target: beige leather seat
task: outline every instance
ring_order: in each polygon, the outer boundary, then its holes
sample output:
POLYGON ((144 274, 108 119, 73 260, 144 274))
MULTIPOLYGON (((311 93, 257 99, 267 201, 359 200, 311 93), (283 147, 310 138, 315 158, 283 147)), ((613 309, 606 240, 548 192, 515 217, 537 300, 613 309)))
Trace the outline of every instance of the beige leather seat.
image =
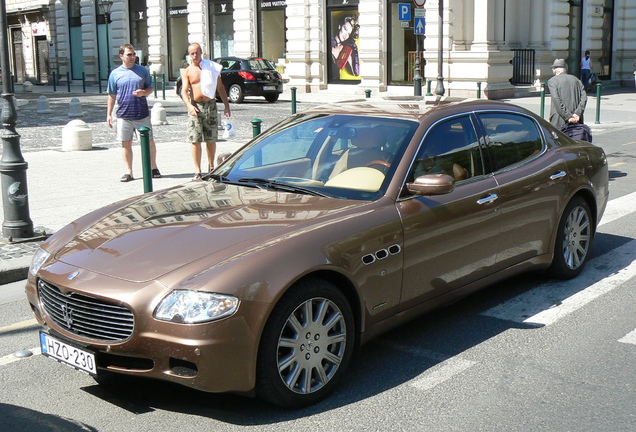
POLYGON ((386 135, 384 130, 380 127, 361 128, 356 128, 356 136, 350 140, 354 147, 347 149, 336 163, 332 172, 328 178, 332 178, 342 172, 355 167, 365 167, 375 165, 380 165, 388 166, 386 153, 382 151, 381 147, 386 143, 386 135))

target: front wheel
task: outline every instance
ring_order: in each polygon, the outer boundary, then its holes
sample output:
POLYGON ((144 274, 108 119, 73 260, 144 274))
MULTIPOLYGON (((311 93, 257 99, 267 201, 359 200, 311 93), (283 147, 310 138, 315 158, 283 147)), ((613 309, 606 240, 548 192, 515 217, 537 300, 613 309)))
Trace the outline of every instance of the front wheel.
POLYGON ((273 403, 288 408, 298 408, 310 405, 324 398, 334 389, 344 372, 351 358, 355 336, 353 314, 347 298, 332 284, 322 280, 311 280, 300 283, 283 296, 272 312, 263 333, 259 350, 257 370, 257 392, 260 397, 273 403))
POLYGON ((593 236, 593 221, 590 208, 586 201, 580 197, 575 197, 568 204, 558 226, 556 239, 554 256, 550 271, 551 275, 560 279, 570 279, 578 275, 582 270, 588 259, 591 243, 593 236))
POLYGON ((244 94, 242 88, 237 84, 233 84, 228 90, 228 98, 230 102, 235 103, 241 103, 244 99, 244 94))

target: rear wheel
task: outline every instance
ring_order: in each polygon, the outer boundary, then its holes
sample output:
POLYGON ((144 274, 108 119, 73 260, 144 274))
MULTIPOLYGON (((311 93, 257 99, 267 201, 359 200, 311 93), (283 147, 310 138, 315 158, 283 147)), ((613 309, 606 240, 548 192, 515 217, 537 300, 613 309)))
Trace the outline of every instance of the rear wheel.
POLYGON ((334 389, 350 361, 354 343, 354 323, 352 311, 347 299, 333 284, 322 280, 310 280, 301 283, 283 296, 271 314, 263 333, 259 350, 257 370, 257 392, 260 397, 273 403, 288 408, 297 408, 313 404, 327 396, 334 389))
POLYGON ((590 208, 586 201, 580 197, 575 197, 569 203, 559 223, 557 232, 554 256, 550 271, 553 276, 560 279, 569 279, 578 275, 582 270, 589 257, 589 252, 593 235, 593 221, 590 208))
POLYGON ((273 94, 267 94, 265 97, 266 101, 271 103, 276 102, 279 98, 279 94, 277 93, 273 94))
POLYGON ((233 84, 228 90, 228 98, 230 102, 235 103, 240 103, 244 100, 244 96, 242 88, 237 84, 233 84))

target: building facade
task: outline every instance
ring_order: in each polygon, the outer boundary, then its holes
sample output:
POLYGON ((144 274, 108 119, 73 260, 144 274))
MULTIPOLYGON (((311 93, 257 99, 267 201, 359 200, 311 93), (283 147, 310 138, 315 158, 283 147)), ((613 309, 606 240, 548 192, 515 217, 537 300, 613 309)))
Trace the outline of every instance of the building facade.
POLYGON ((11 66, 16 82, 48 83, 55 76, 58 82, 84 80, 93 84, 106 79, 110 70, 119 65, 118 48, 123 43, 132 43, 138 51, 139 62, 168 81, 176 79, 186 60, 187 44, 200 42, 207 57, 233 56, 266 58, 274 62, 299 92, 335 91, 350 94, 362 94, 366 91, 412 94, 417 62, 425 91, 429 79, 434 92, 441 82, 445 96, 475 96, 479 90, 488 98, 511 97, 518 86, 538 87, 551 76, 551 64, 555 58, 567 58, 571 73, 578 74, 580 58, 585 50, 590 50, 595 71, 602 82, 633 87, 634 60, 636 56, 636 3, 630 0, 427 0, 221 0, 6 0, 7 4, 11 66))

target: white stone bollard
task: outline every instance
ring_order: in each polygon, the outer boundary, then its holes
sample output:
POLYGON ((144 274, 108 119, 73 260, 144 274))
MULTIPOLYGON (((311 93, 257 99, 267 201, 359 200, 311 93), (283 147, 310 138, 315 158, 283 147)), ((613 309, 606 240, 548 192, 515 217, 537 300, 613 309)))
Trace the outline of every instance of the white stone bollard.
POLYGON ((155 103, 151 111, 151 125, 164 125, 168 124, 166 117, 166 111, 161 103, 155 103))
POLYGON ((77 119, 71 121, 63 128, 62 135, 62 151, 75 151, 92 150, 92 131, 88 125, 82 120, 77 119))
POLYGON ((44 95, 40 95, 37 101, 37 113, 49 113, 51 112, 48 99, 44 95))
POLYGON ((22 85, 23 87, 23 91, 26 92, 32 92, 33 90, 33 84, 29 81, 24 81, 22 85))
POLYGON ((72 98, 69 104, 69 109, 68 116, 71 117, 83 117, 84 113, 79 98, 75 97, 76 98, 72 98))

